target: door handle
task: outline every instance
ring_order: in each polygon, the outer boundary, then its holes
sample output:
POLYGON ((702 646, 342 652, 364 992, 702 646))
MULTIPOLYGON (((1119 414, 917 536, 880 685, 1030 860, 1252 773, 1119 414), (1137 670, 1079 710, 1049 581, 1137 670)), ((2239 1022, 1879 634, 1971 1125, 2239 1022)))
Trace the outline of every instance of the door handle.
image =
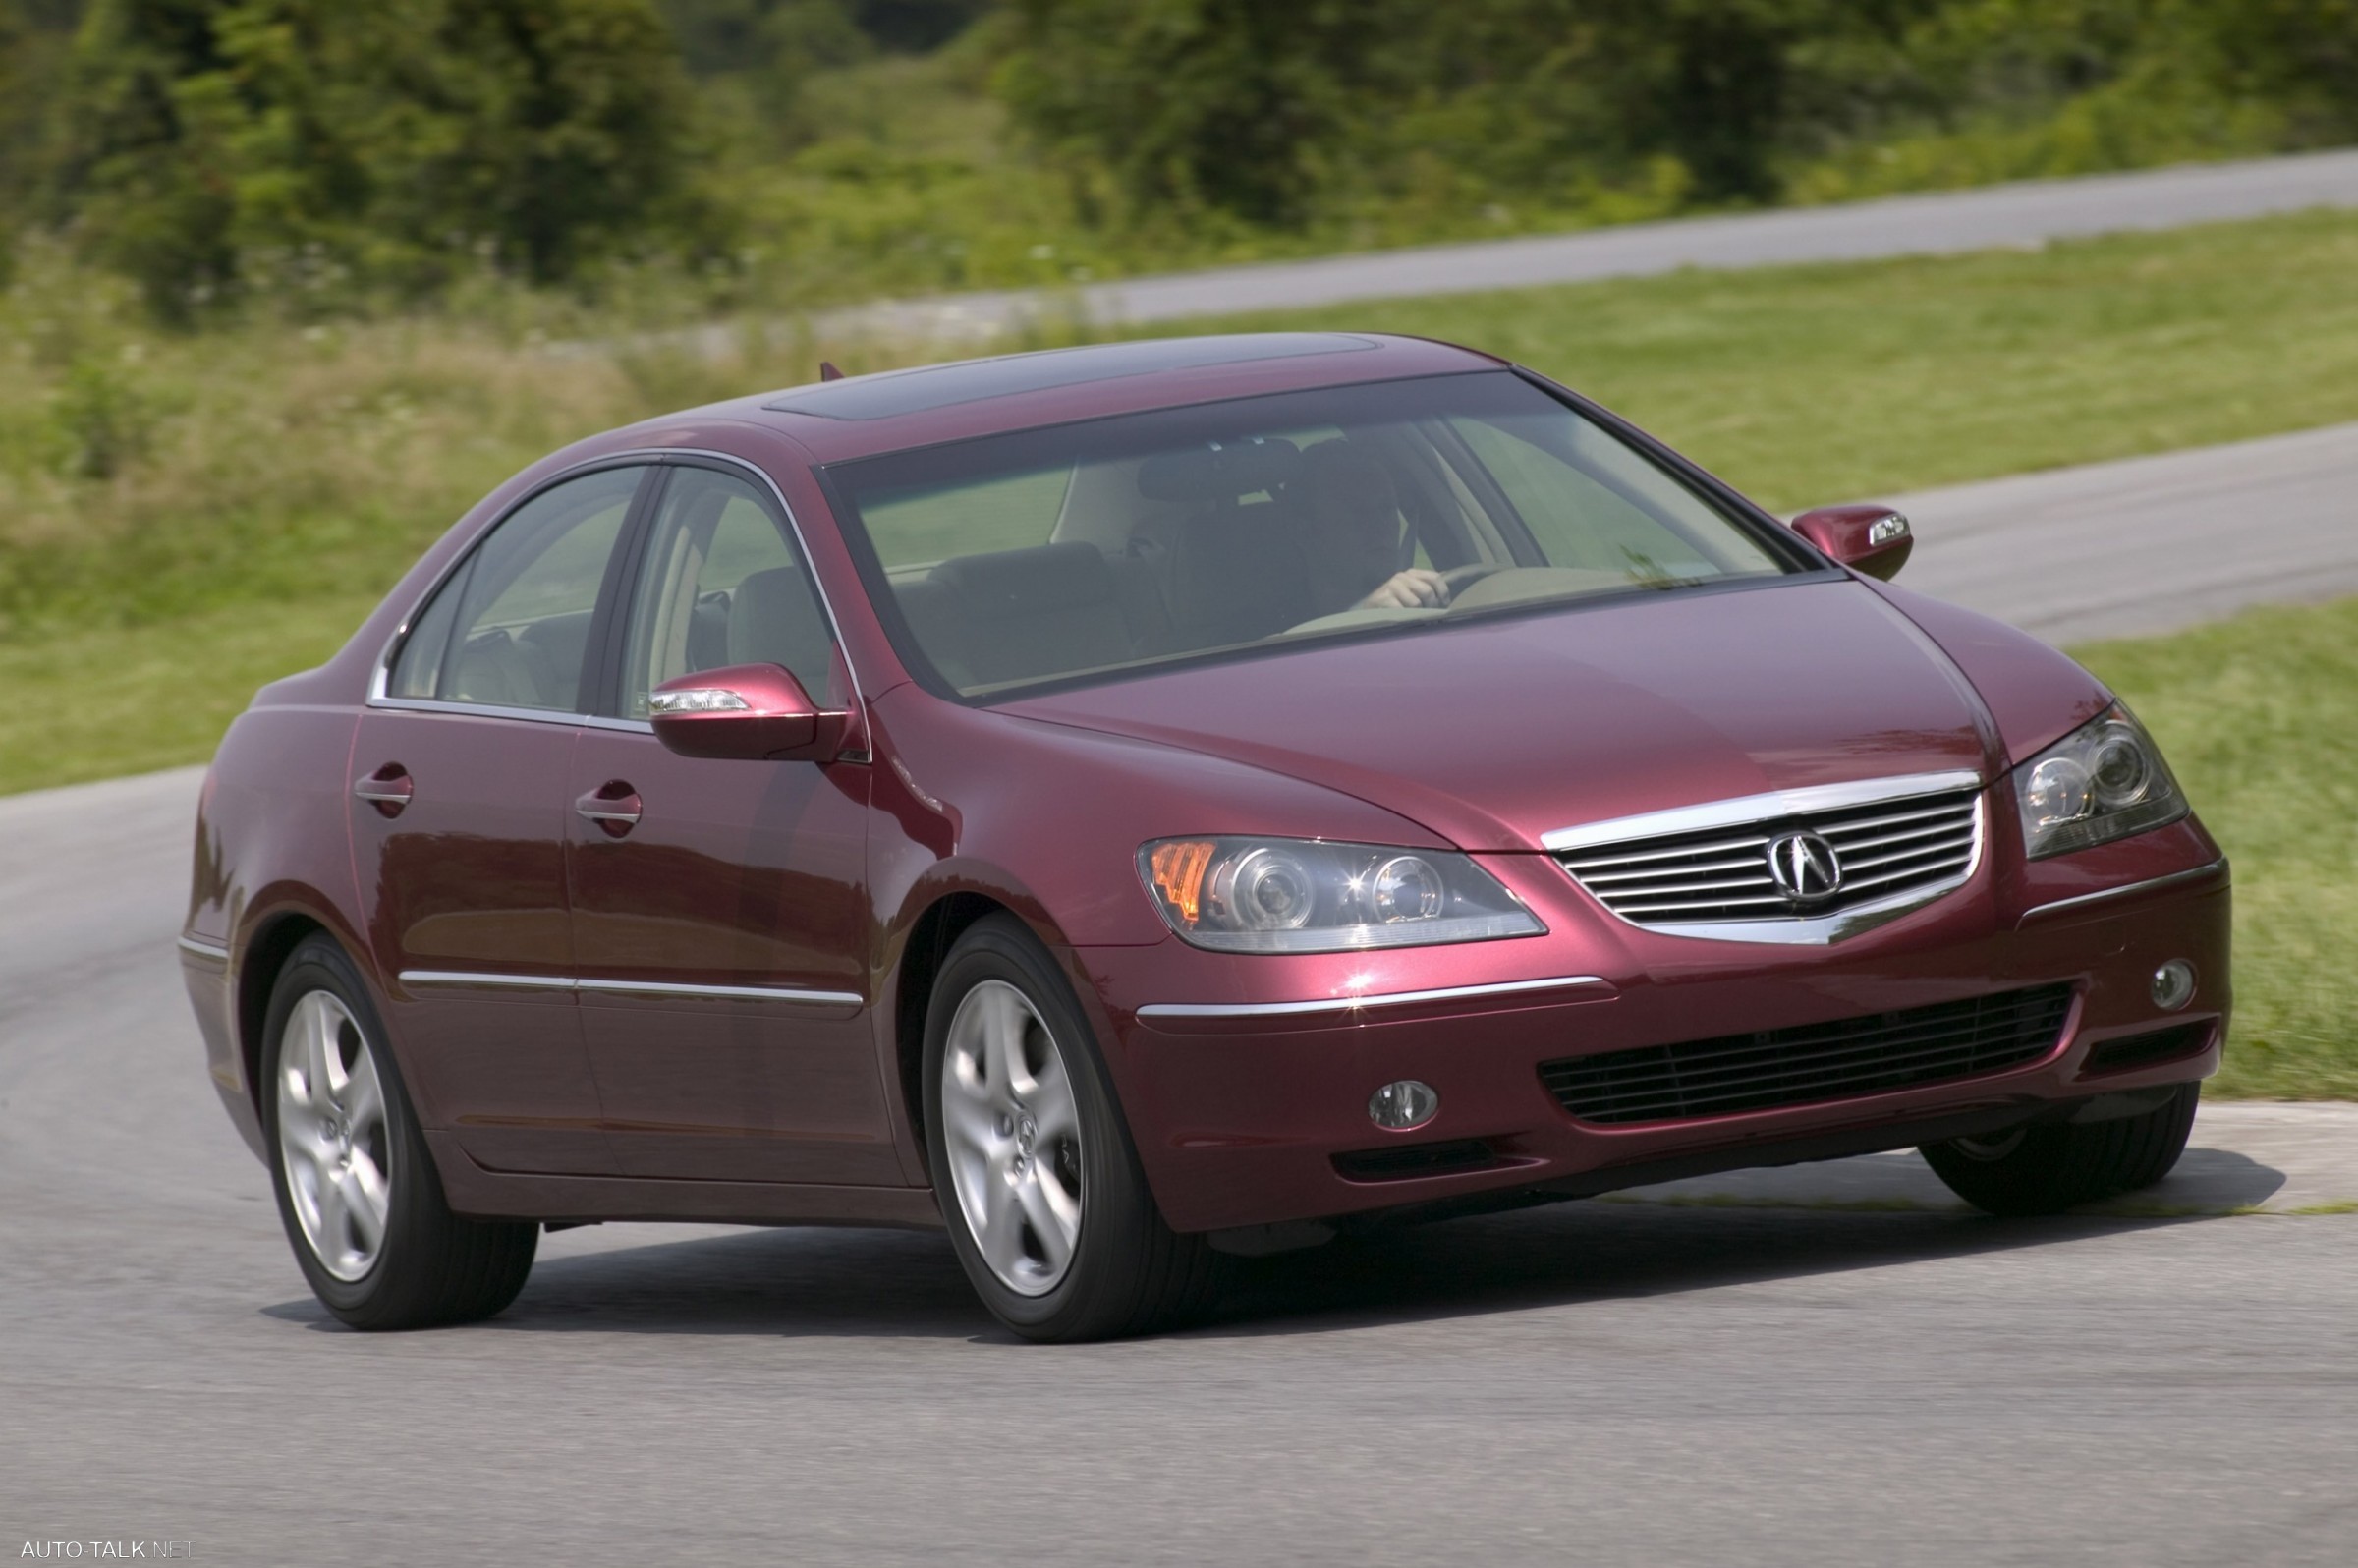
POLYGON ((399 762, 388 762, 355 784, 352 793, 358 799, 371 804, 380 815, 387 818, 398 816, 414 797, 414 779, 399 762))
POLYGON ((596 824, 608 837, 619 838, 627 834, 642 818, 644 804, 632 785, 623 780, 610 780, 595 790, 579 797, 574 805, 577 814, 596 824))

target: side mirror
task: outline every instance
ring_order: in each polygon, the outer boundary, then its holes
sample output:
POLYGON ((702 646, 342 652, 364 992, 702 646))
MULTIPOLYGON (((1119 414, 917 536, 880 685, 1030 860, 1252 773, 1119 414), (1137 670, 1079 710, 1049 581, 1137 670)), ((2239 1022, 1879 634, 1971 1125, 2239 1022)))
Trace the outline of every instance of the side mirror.
POLYGON ((1889 507, 1878 504, 1852 504, 1816 509, 1793 519, 1792 528, 1837 563, 1888 582, 1908 559, 1913 545, 1912 528, 1906 517, 1889 507))
POLYGON ((750 664, 706 670, 665 681, 649 695, 650 719, 655 736, 670 752, 694 757, 758 760, 834 760, 840 753, 849 714, 821 711, 790 671, 774 664, 750 664))

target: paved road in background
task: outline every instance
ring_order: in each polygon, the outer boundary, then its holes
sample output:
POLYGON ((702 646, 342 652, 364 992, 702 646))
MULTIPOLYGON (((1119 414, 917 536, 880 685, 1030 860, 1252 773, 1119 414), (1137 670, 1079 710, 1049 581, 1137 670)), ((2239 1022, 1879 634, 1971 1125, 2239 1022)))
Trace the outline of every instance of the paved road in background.
MULTIPOLYGON (((343 1332, 312 1304, 287 1253, 259 1167, 228 1129, 203 1075, 171 952, 196 773, 186 771, 0 803, 0 1556, 30 1540, 191 1540, 196 1562, 307 1565, 506 1562, 602 1564, 1577 1563, 2330 1565, 2358 1561, 2358 1218, 2334 1217, 1984 1219, 1938 1206, 1912 1155, 1847 1162, 1843 1197, 1896 1211, 1591 1203, 1437 1226, 1254 1263, 1217 1323, 1163 1340, 1048 1350, 1010 1341, 983 1316, 939 1235, 618 1226, 552 1236, 520 1302, 488 1325, 390 1337, 343 1332)), ((2268 1200, 2280 1191, 2272 1162, 2223 1148, 2207 1122, 2188 1160, 2211 1198, 2268 1200)))
MULTIPOLYGON (((822 334, 869 333, 929 341, 984 340, 1032 319, 1079 316, 1092 322, 1140 324, 1249 311, 1303 308, 1347 302, 1563 284, 1663 273, 1686 267, 1726 268, 1970 252, 2115 232, 2159 230, 2324 207, 2358 207, 2358 149, 1999 186, 1794 209, 1616 226, 1564 235, 1529 237, 1222 268, 1091 285, 1057 293, 1003 291, 873 304, 830 312, 815 323, 822 334)), ((735 329, 715 329, 711 341, 723 351, 735 345, 735 329)))
POLYGON ((2317 601, 2358 593, 2358 423, 2288 435, 1888 497, 1914 520, 1920 543, 1900 579, 1904 586, 1993 614, 2055 643, 2161 633, 2222 617, 2258 603, 2317 601))

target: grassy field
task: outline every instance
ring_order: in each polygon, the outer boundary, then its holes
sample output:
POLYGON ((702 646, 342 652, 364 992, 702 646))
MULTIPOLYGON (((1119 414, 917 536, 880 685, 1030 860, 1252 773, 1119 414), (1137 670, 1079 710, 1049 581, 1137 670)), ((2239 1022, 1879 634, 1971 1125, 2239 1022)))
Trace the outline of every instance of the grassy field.
POLYGON ((2234 862, 2236 1018, 2224 1068, 2212 1091, 2222 1095, 2282 1098, 2358 1097, 2358 599, 2321 607, 2261 610, 2175 637, 2095 644, 2073 651, 2122 696, 2152 729, 2201 815, 2234 862))
MULTIPOLYGON (((808 379, 821 354, 859 370, 930 358, 920 346, 758 340, 719 360, 548 347, 590 323, 536 312, 161 339, 84 278, 23 283, 0 303, 0 678, 15 699, 0 718, 0 791, 41 787, 200 759, 256 684, 326 656, 422 546, 490 485, 565 440, 672 407, 808 379)), ((2358 214, 2316 215, 1963 257, 1675 276, 1525 293, 1404 301, 1191 328, 1284 324, 1404 331, 1467 341, 1530 363, 1632 416, 1774 507, 1806 504, 2358 420, 2358 214)), ((2266 612, 2180 638, 2082 650, 2159 731, 2198 805, 2237 861, 2241 1020, 2223 1090, 2240 1094, 2358 1094, 2348 936, 2358 912, 2358 606, 2266 612)))

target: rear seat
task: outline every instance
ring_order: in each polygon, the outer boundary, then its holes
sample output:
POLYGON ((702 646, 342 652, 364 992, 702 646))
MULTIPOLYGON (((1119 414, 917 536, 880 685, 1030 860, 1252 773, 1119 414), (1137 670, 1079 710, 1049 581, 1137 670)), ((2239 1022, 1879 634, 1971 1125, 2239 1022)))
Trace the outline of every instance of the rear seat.
POLYGON ((1160 644, 1167 635, 1167 619, 1148 564, 1127 556, 1109 558, 1094 544, 1075 541, 952 559, 936 565, 926 579, 897 586, 896 598, 918 641, 948 681, 960 687, 1017 682, 1124 662, 1160 644))

